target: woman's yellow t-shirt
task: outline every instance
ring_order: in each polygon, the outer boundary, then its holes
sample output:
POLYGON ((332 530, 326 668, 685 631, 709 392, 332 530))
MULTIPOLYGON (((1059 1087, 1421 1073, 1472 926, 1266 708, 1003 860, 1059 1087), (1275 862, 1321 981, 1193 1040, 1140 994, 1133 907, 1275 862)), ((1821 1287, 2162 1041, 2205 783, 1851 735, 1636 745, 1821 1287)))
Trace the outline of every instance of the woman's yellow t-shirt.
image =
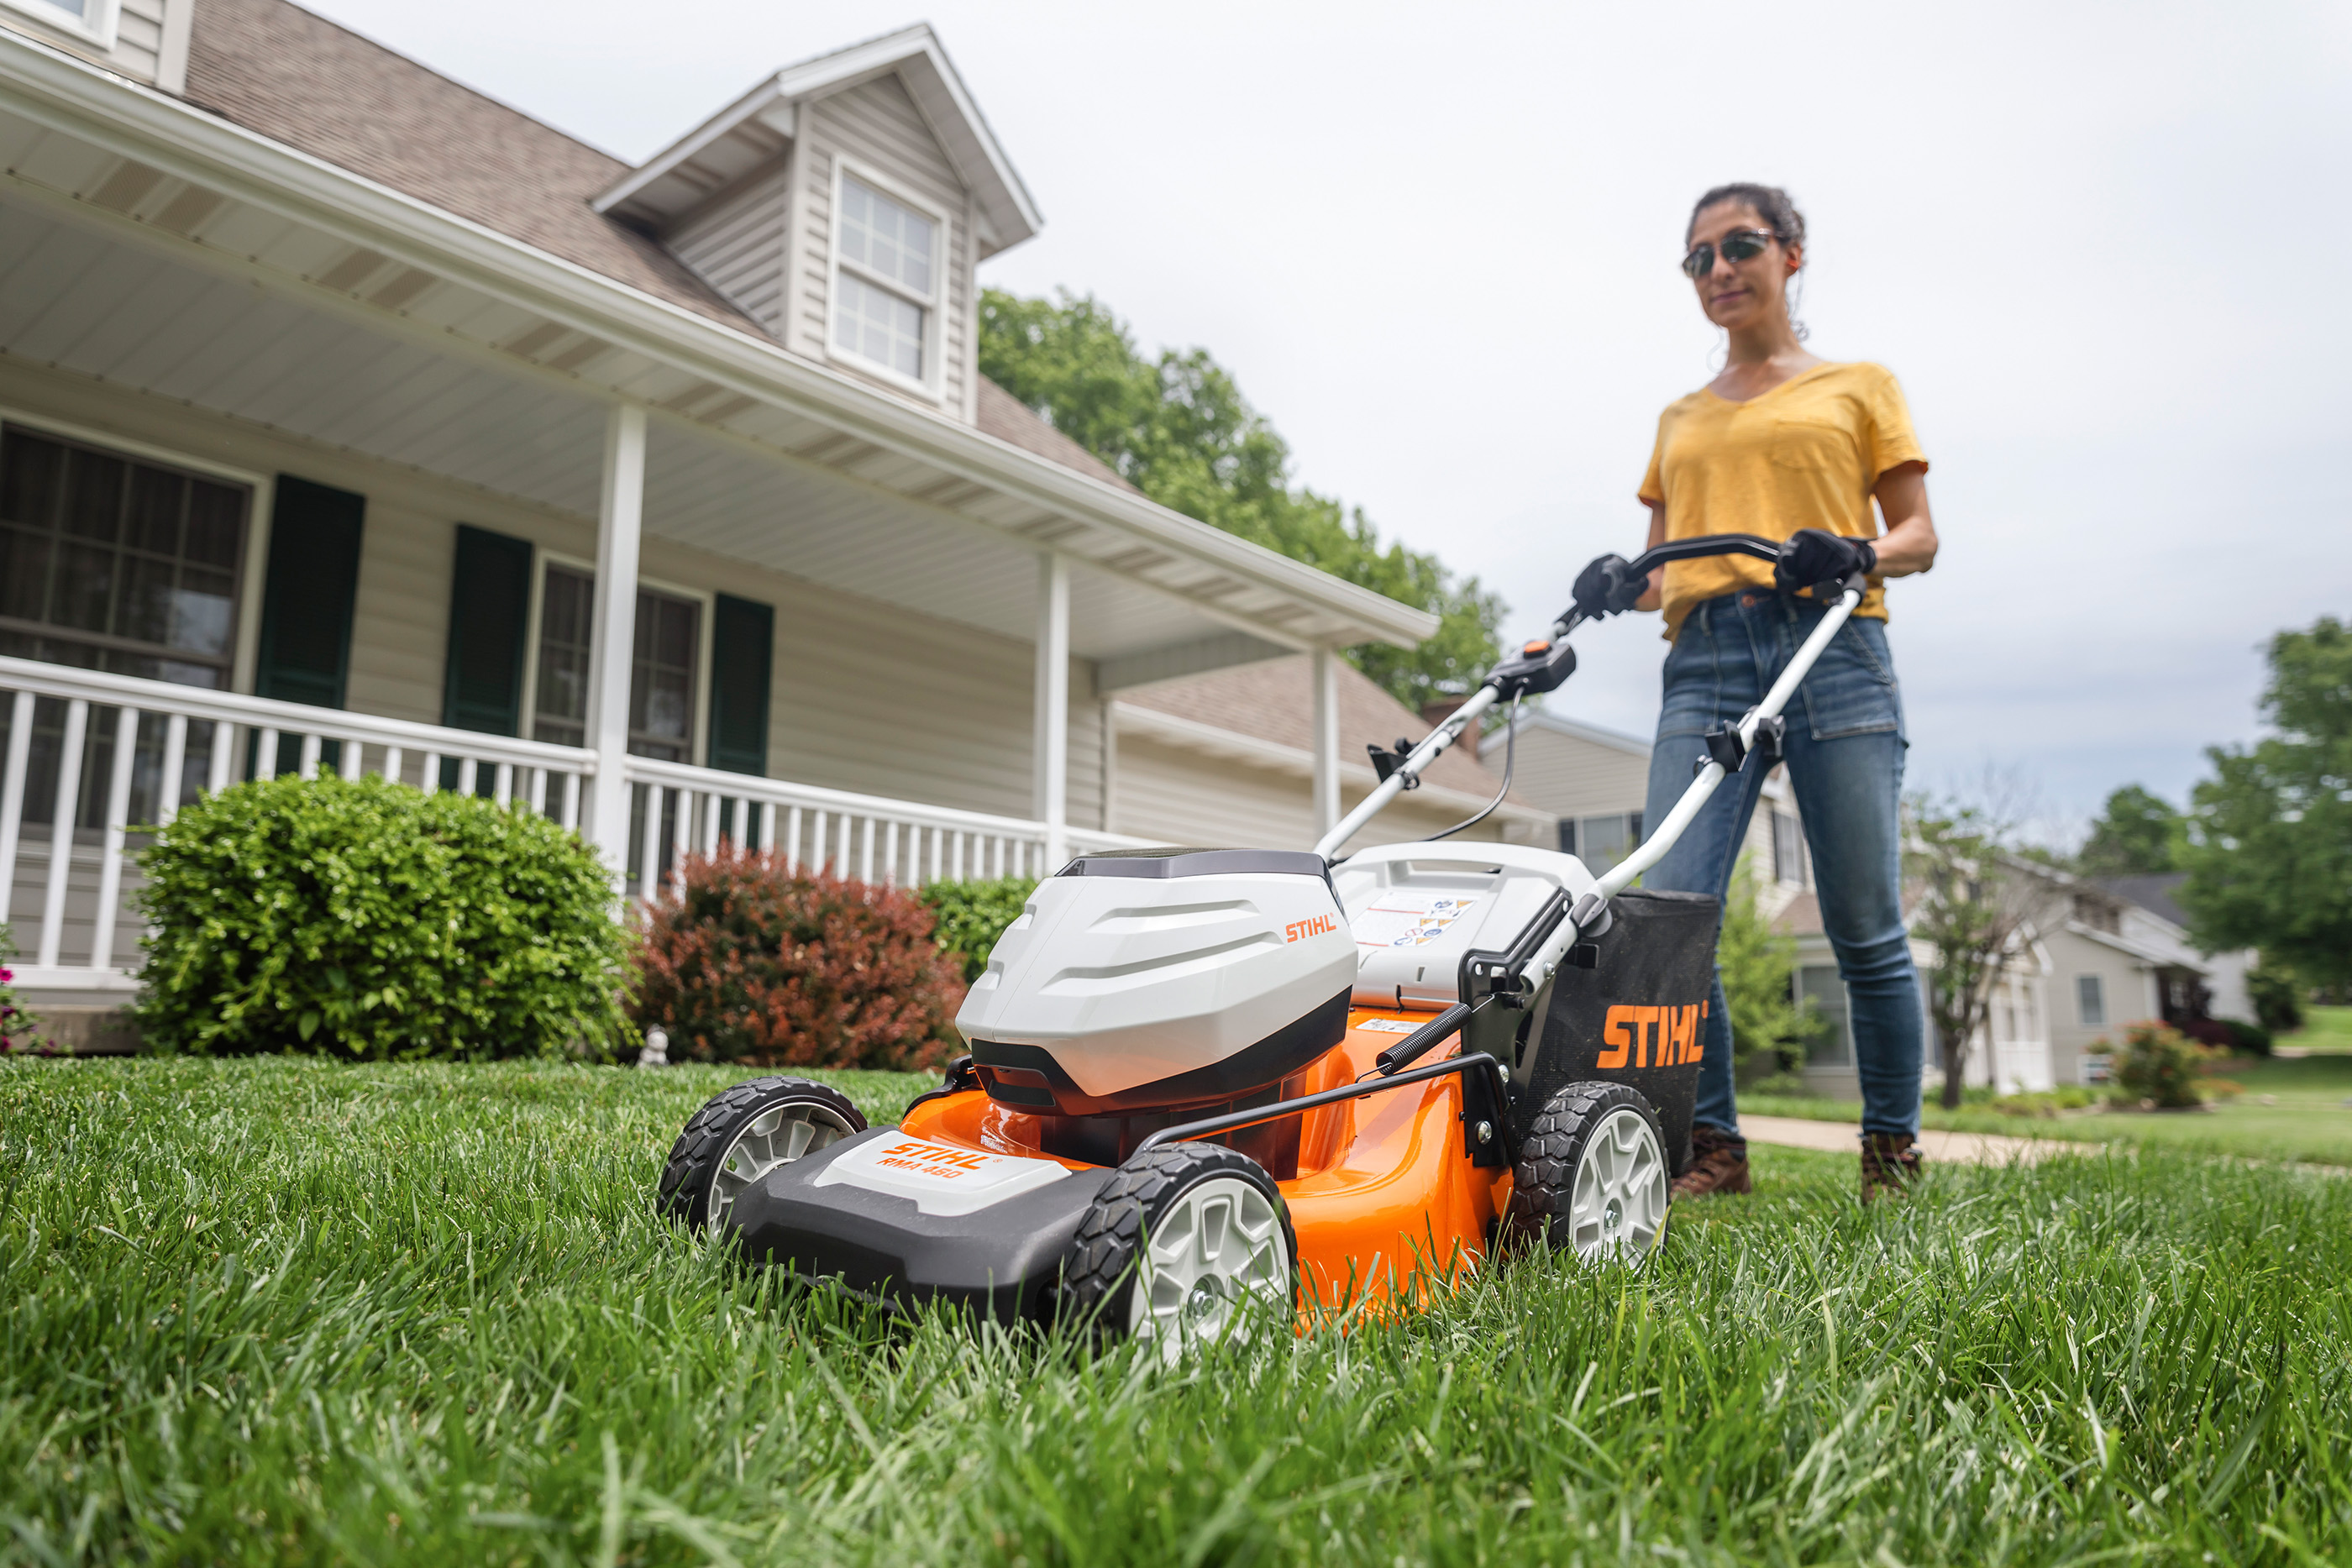
MULTIPOLYGON (((1895 377, 1880 364, 1862 362, 1817 365, 1745 402, 1732 402, 1703 388, 1670 404, 1661 415, 1655 446, 1639 493, 1644 503, 1663 504, 1667 539, 1739 531, 1781 540, 1808 527, 1869 539, 1880 533, 1871 492, 1881 476, 1902 464, 1925 461, 1895 377)), ((1694 605, 1751 587, 1772 588, 1772 565, 1746 557, 1725 556, 1673 563, 1665 569, 1663 606, 1670 641, 1694 605)), ((1874 576, 1855 614, 1885 620, 1883 582, 1874 576)))

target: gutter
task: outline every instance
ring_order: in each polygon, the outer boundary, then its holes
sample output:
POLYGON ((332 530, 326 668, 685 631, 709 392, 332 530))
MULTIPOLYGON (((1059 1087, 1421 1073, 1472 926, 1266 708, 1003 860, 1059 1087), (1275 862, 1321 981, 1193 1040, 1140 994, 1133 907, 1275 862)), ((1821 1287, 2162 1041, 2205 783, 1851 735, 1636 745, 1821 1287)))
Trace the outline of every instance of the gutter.
POLYGON ((480 291, 751 398, 790 411, 1015 498, 1129 535, 1350 622, 1381 641, 1409 649, 1436 631, 1438 618, 1213 528, 1100 480, 1051 464, 996 438, 916 410, 782 349, 560 258, 14 33, 0 31, 0 101, 38 124, 480 291))

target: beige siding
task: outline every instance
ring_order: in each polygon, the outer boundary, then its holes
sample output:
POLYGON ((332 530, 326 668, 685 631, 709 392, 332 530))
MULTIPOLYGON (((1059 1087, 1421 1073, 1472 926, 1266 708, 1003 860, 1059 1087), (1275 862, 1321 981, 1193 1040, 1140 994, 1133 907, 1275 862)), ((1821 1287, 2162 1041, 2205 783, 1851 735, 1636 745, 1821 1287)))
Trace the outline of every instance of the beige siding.
POLYGON ((2053 967, 2047 982, 2047 1009, 2053 1079, 2060 1084, 2079 1082, 2079 1057, 2100 1048, 2100 1042, 2120 1042, 2125 1027, 2158 1013, 2153 975, 2131 956, 2066 929, 2048 936, 2043 942, 2053 967), (2085 975, 2099 975, 2104 986, 2105 1022, 2084 1026, 2080 1018, 2077 979, 2085 975))
POLYGON ((831 291, 832 206, 837 161, 844 157, 908 190, 948 220, 937 352, 943 367, 939 406, 952 416, 966 417, 973 308, 972 256, 966 193, 916 106, 894 74, 803 106, 801 122, 806 184, 798 205, 802 227, 791 243, 791 262, 799 272, 793 295, 794 318, 785 329, 786 346, 814 357, 826 357, 831 291))
MULTIPOLYGON (((1309 849, 1317 839, 1309 783, 1289 773, 1216 758, 1130 733, 1118 737, 1117 831, 1171 844, 1309 849)), ((1469 810, 1408 799, 1395 802, 1346 847, 1419 839, 1451 826, 1469 810)), ((1461 835, 1465 841, 1496 841, 1507 831, 1492 820, 1461 835)), ((1342 810, 1350 810, 1369 793, 1369 785, 1342 784, 1342 810)))
MULTIPOLYGON (((775 606, 777 643, 770 737, 771 777, 1026 819, 1031 813, 1033 646, 647 537, 643 546, 642 576, 695 592, 726 591, 775 606)), ((354 710, 427 723, 440 719, 456 524, 472 523, 583 561, 595 557, 593 520, 513 502, 405 469, 300 443, 242 423, 0 358, 0 417, 10 412, 184 457, 251 470, 263 483, 280 471, 365 495, 367 507, 347 701, 354 710)), ((1069 724, 1070 821, 1082 828, 1101 825, 1101 706, 1087 696, 1073 697, 1069 724)), ((1075 695, 1092 691, 1092 668, 1074 660, 1068 686, 1075 695)), ((260 607, 248 600, 241 614, 257 618, 260 607)))
MULTIPOLYGON (((1579 817, 1642 810, 1645 800, 1649 763, 1646 756, 1531 726, 1519 734, 1513 787, 1515 795, 1559 817, 1579 817)), ((1489 740, 1482 749, 1490 758, 1496 743, 1489 740)))
POLYGON ((785 227, 790 180, 786 162, 780 158, 772 168, 753 173, 730 191, 718 194, 663 238, 667 247, 772 334, 779 331, 782 324, 785 227))
MULTIPOLYGON (((37 4, 29 12, 11 6, 0 7, 0 26, 31 37, 142 83, 152 84, 156 79, 165 0, 121 0, 113 48, 103 50, 87 39, 59 27, 42 26, 37 22, 37 4)), ((192 4, 194 0, 173 0, 181 4, 192 4)))

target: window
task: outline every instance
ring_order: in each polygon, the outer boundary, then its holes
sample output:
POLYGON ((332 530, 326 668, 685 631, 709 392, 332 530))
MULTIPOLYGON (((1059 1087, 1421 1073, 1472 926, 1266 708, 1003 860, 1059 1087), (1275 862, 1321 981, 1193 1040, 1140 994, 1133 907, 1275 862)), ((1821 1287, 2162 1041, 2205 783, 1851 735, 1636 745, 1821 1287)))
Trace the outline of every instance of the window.
POLYGON ((1643 813, 1637 812, 1586 817, 1577 821, 1562 820, 1559 824, 1559 840, 1563 852, 1577 853, 1596 875, 1616 865, 1642 841, 1643 813))
POLYGON ((551 561, 544 570, 532 729, 533 739, 552 744, 584 747, 591 663, 593 574, 551 561))
POLYGON ((930 381, 935 356, 928 340, 934 311, 941 225, 846 172, 841 177, 837 210, 833 340, 835 349, 913 382, 930 381))
POLYGON ((2076 987, 2079 1022, 2085 1027, 2102 1027, 2106 1021, 2104 993, 2103 977, 2096 975, 2078 976, 2076 987))
POLYGON ((1798 970, 1795 997, 1800 1003, 1810 997, 1817 1008, 1815 1031, 1807 1043, 1807 1064, 1826 1067, 1852 1067, 1853 1061, 1847 995, 1835 966, 1806 966, 1798 970))
POLYGON ((117 28, 116 0, 0 0, 5 6, 71 35, 77 35, 107 48, 113 47, 117 28))
POLYGON ((1771 844, 1775 876, 1781 883, 1801 884, 1804 882, 1805 847, 1800 821, 1794 814, 1770 808, 1771 844))
POLYGON ((663 760, 692 763, 696 682, 699 663, 699 602, 640 587, 635 610, 629 720, 631 754, 663 760))
POLYGON ((247 487, 13 427, 0 434, 0 653, 217 689, 228 686, 250 492, 247 487))

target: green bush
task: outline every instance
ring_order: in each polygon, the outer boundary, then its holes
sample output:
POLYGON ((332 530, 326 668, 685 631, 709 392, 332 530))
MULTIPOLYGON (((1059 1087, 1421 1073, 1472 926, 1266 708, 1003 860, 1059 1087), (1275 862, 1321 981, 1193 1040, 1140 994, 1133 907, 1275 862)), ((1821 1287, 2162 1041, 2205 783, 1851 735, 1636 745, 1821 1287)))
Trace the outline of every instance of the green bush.
POLYGON ((2290 976, 2275 969, 2259 968, 2247 972, 2246 984, 2261 1026, 2274 1034, 2291 1032, 2304 1026, 2303 989, 2290 976))
POLYGON ((2231 1019, 2220 1020, 2230 1036, 2231 1051, 2235 1054, 2267 1057, 2272 1054, 2273 1041, 2271 1032, 2260 1025, 2248 1023, 2239 1019, 2231 1019))
POLYGON ((2124 1046, 2112 1056, 2111 1073, 2117 1089, 2113 1103, 2127 1108, 2151 1104, 2159 1109, 2189 1109, 2204 1103, 2198 1081, 2201 1068, 2218 1054, 2169 1027, 2153 1021, 2128 1025, 2124 1046))
POLYGON ((984 971, 988 956, 1005 928, 1020 916, 1038 880, 1020 875, 985 881, 933 883, 920 891, 920 898, 934 911, 938 944, 959 962, 966 985, 975 982, 984 971))
POLYGON ((47 1042, 38 1036, 39 1017, 26 1008, 14 988, 15 974, 6 962, 17 953, 9 926, 0 924, 0 1055, 47 1050, 47 1042))
POLYGON ((1744 1084, 1759 1084, 1779 1074, 1795 1072, 1803 1067, 1805 1041, 1822 1024, 1811 998, 1799 1004, 1793 997, 1796 943, 1791 937, 1773 932, 1757 904, 1757 887, 1749 858, 1743 854, 1737 865, 1724 909, 1717 955, 1730 1017, 1737 1078, 1744 1084))
POLYGON ((218 1054, 308 1051, 366 1059, 505 1058, 577 1049, 608 1053, 625 1032, 618 1001, 626 936, 613 917, 614 886, 593 849, 545 817, 467 795, 425 792, 380 779, 287 778, 236 785, 184 809, 142 855, 151 924, 137 1012, 146 1040, 163 1049, 218 1054))

